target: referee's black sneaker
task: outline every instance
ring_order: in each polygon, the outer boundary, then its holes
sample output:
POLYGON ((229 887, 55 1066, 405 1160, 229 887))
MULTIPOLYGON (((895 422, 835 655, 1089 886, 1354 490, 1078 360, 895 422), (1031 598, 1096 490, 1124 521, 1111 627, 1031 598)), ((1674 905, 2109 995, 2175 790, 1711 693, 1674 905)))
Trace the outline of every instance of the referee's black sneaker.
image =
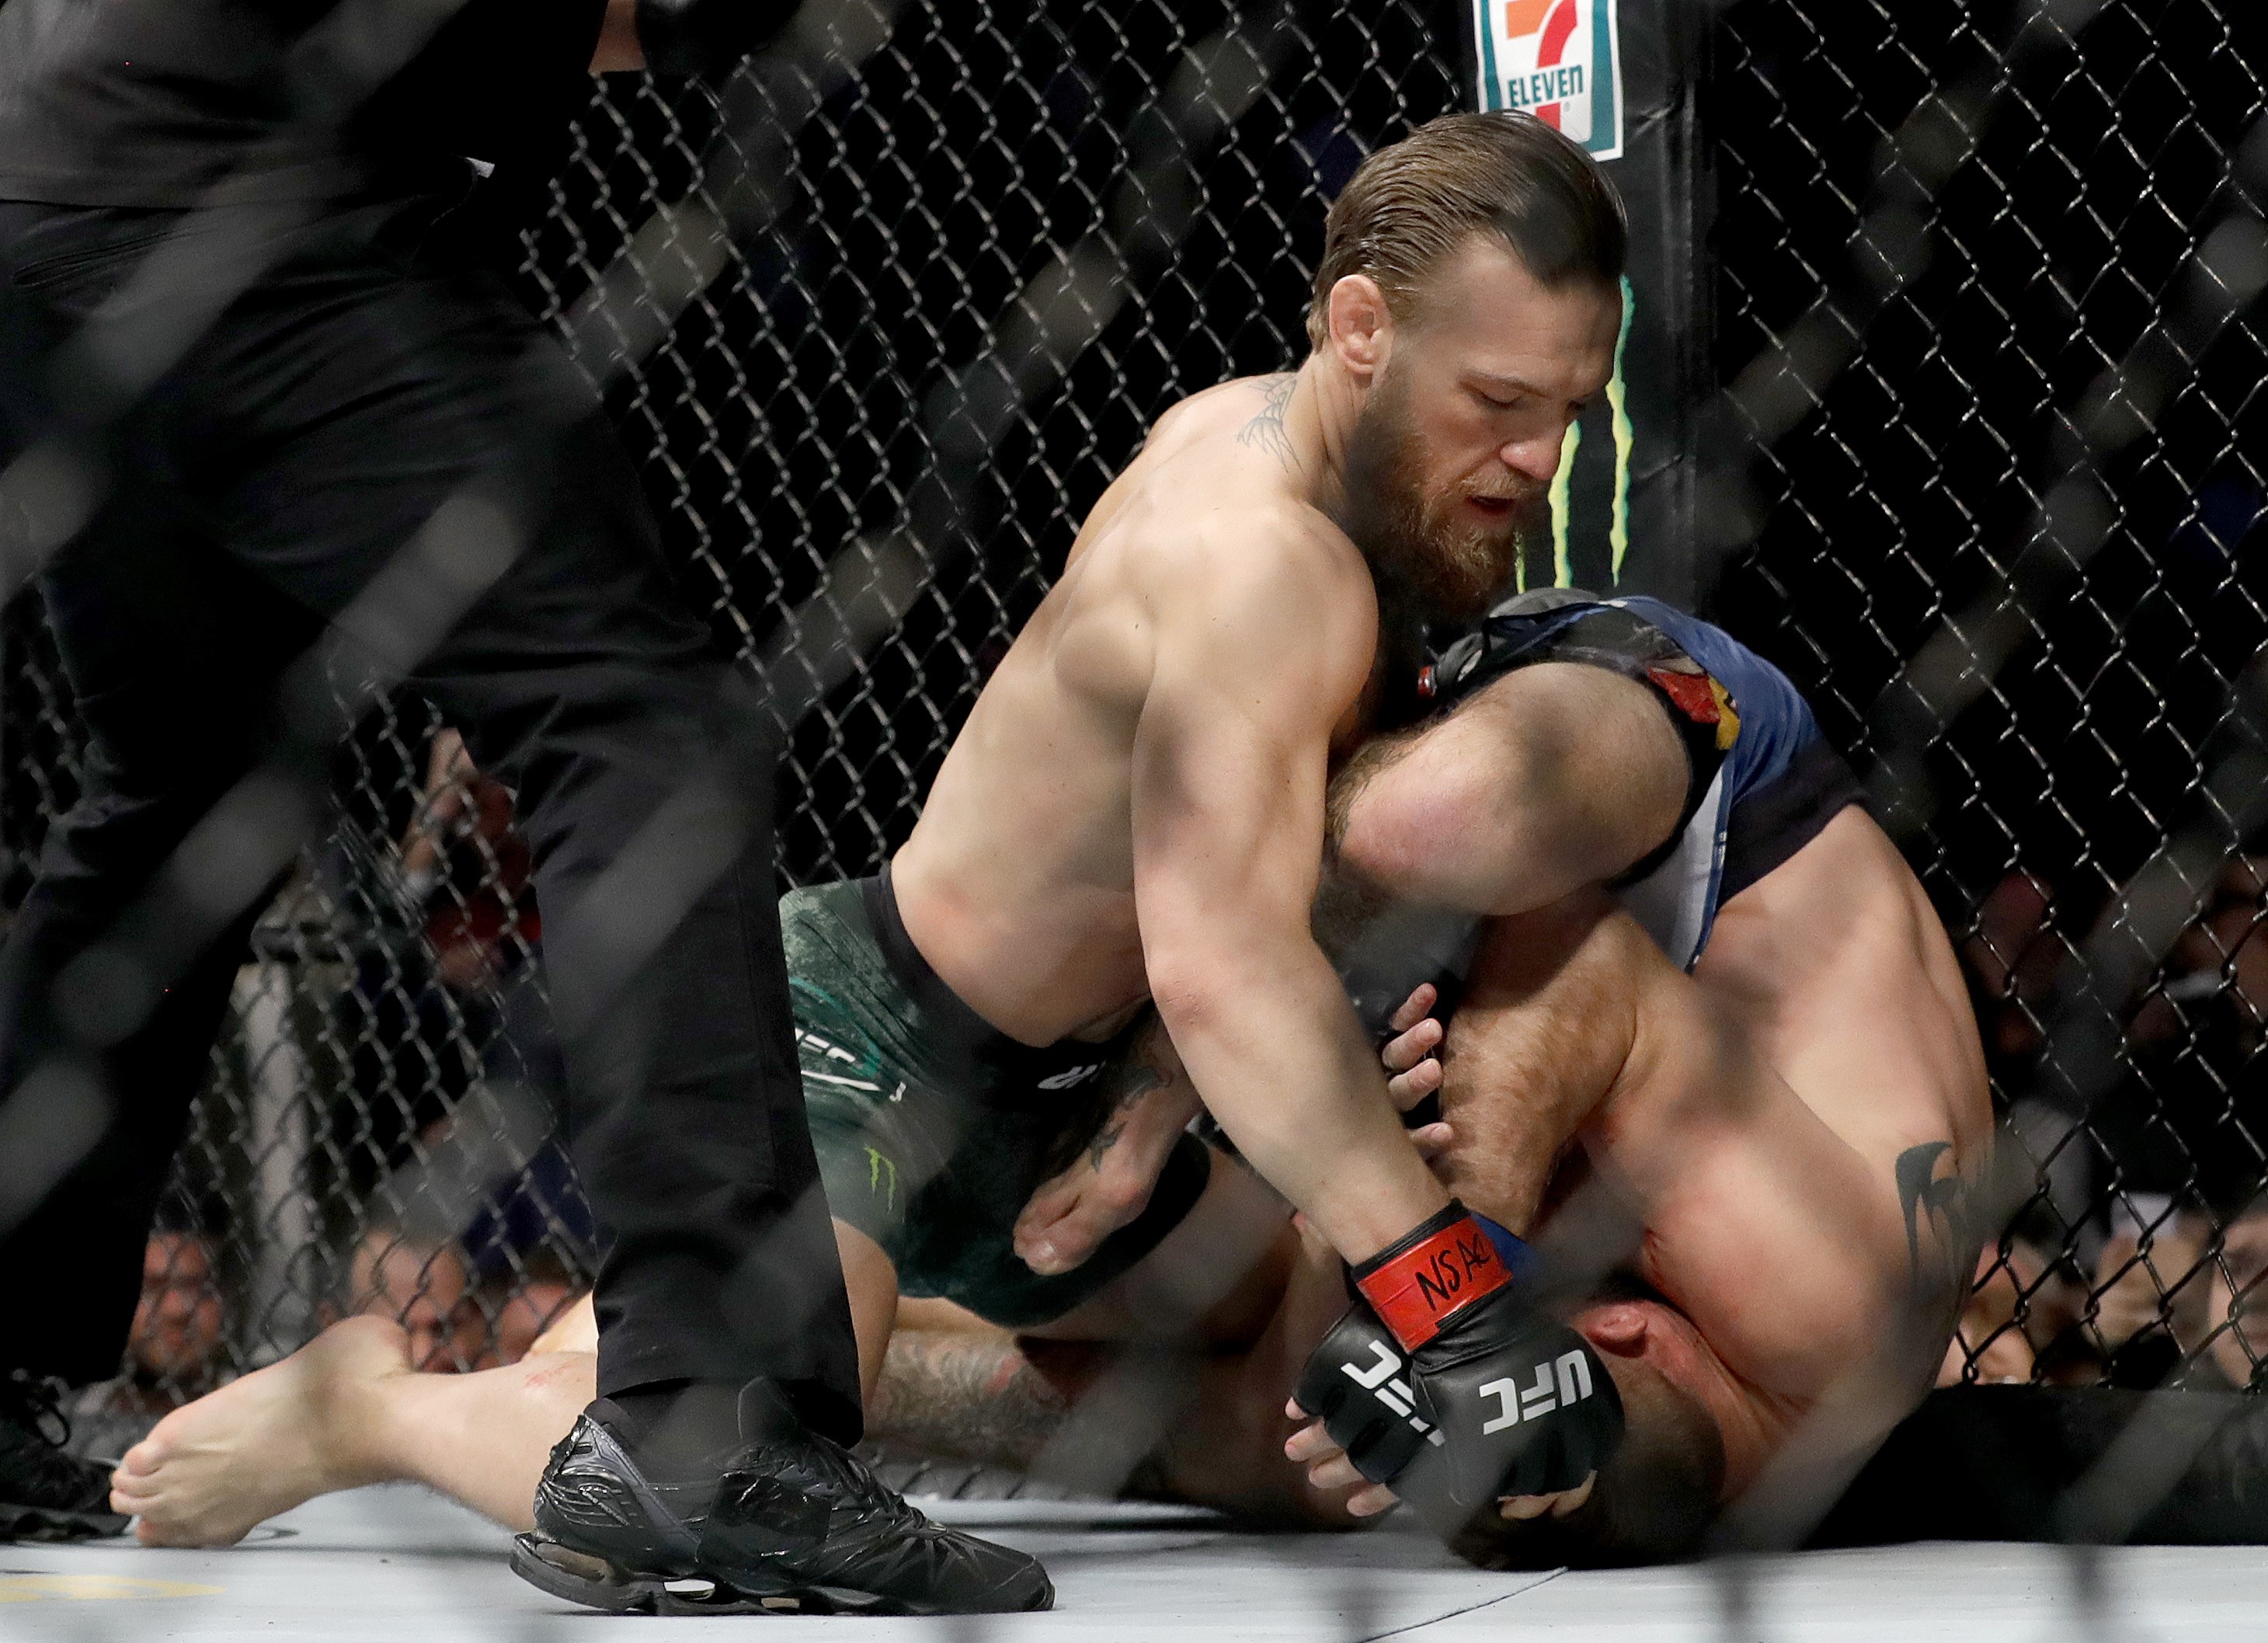
POLYGON ((70 1426, 61 1411, 58 1393, 46 1381, 16 1369, 0 1373, 0 1541, 69 1541, 121 1534, 129 1520, 108 1508, 110 1467, 67 1452, 70 1426))
POLYGON ((604 1610, 667 1614, 773 1613, 902 1615, 1012 1612, 1050 1608, 1053 1587, 1035 1558, 931 1521, 885 1485, 851 1452, 792 1420, 774 1420, 754 1438, 742 1438, 696 1481, 672 1484, 652 1478, 611 1426, 612 1406, 602 1399, 554 1449, 534 1499, 535 1533, 519 1536, 512 1566, 526 1580, 556 1596, 604 1610))

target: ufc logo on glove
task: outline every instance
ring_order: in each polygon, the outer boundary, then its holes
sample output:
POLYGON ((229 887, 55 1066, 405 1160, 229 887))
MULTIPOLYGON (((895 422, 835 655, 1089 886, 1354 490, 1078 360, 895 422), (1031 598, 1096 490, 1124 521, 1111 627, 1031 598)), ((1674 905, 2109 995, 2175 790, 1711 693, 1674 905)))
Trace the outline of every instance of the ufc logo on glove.
POLYGON ((1371 1343, 1376 1359, 1367 1369, 1350 1363, 1341 1365, 1343 1372, 1435 1446, 1444 1442, 1441 1433, 1413 1411, 1417 1395, 1405 1380, 1391 1379, 1402 1367, 1402 1361, 1381 1340, 1371 1343))
POLYGON ((1502 1497, 1552 1494, 1573 1489, 1600 1469, 1621 1440, 1625 1426, 1618 1390, 1587 1342, 1567 1325, 1543 1312, 1515 1274, 1497 1232, 1454 1203, 1351 1273, 1357 1299, 1308 1359, 1294 1396, 1300 1408, 1322 1417, 1326 1430, 1366 1478, 1389 1485, 1437 1532, 1450 1536, 1502 1497))
POLYGON ((1498 1398, 1501 1411, 1480 1428, 1484 1436, 1519 1424, 1523 1416, 1532 1419, 1593 1396, 1594 1386, 1587 1353, 1577 1350, 1562 1354, 1556 1361, 1556 1398, 1554 1395, 1554 1365, 1534 1365, 1534 1382, 1522 1392, 1514 1379, 1504 1378, 1483 1384, 1476 1389, 1481 1396, 1498 1398))

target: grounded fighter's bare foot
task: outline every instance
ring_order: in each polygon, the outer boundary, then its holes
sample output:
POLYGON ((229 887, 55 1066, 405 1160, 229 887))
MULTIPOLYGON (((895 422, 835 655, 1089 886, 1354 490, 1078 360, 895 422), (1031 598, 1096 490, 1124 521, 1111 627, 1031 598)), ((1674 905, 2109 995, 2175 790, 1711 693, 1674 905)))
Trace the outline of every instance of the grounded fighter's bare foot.
POLYGON ((391 1320, 357 1316, 333 1325, 301 1351, 169 1414, 125 1456, 113 1477, 112 1508, 138 1517, 137 1535, 145 1545, 218 1547, 233 1544, 256 1525, 320 1493, 381 1480, 364 1456, 367 1396, 390 1377, 410 1374, 406 1332, 391 1320))

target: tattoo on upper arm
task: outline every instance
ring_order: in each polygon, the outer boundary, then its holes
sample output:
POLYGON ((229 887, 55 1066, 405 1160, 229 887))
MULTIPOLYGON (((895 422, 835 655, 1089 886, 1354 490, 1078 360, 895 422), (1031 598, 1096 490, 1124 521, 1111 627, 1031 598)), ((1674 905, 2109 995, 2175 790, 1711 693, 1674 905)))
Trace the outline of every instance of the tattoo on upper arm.
POLYGON ((1298 462, 1286 432, 1285 419, 1288 403, 1297 382, 1296 373, 1277 373, 1263 379, 1265 398, 1262 409, 1237 433, 1239 443, 1273 453, 1288 470, 1297 471, 1298 462))
POLYGON ((1973 1212, 1969 1185, 1956 1170, 1941 1179, 1934 1178, 1939 1160, 1952 1152, 1952 1143, 1940 1139, 1904 1149, 1895 1160, 1894 1172, 1908 1238, 1911 1271, 1916 1280, 1965 1285, 1967 1275, 1963 1256, 1973 1212), (1926 1227, 1941 1271, 1925 1269, 1924 1234, 1926 1227))

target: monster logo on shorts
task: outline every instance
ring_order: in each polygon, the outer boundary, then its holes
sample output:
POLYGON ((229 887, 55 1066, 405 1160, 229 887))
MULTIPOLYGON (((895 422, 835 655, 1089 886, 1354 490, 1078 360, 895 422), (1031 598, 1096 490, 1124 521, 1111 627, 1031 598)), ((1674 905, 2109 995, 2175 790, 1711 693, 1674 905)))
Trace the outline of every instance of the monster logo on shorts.
POLYGON ((1621 69, 1617 0, 1475 0, 1479 107, 1484 110, 1512 109, 1528 111, 1581 144, 1597 159, 1615 159, 1623 153, 1621 69))

